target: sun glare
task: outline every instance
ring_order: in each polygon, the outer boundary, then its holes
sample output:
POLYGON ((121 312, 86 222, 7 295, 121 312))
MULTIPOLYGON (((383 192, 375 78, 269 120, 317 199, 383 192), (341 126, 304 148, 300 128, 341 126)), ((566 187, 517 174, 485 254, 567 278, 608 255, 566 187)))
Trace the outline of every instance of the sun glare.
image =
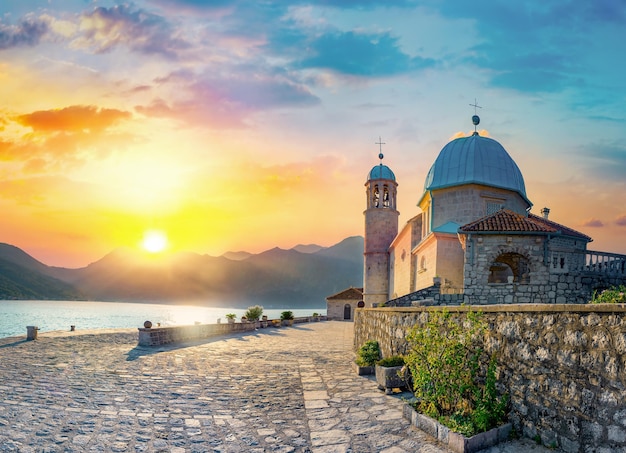
POLYGON ((142 245, 145 250, 151 253, 156 253, 161 252, 167 248, 167 243, 168 243, 166 234, 164 232, 155 230, 150 230, 145 233, 142 245))

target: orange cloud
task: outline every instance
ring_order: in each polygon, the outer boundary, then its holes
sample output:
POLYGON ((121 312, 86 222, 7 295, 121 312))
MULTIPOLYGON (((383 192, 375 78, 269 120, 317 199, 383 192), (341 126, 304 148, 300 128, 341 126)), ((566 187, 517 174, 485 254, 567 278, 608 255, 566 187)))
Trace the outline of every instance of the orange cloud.
POLYGON ((13 139, 0 141, 0 161, 22 163, 21 171, 28 174, 41 173, 48 171, 63 172, 83 165, 86 160, 109 154, 114 149, 127 146, 137 141, 137 137, 129 133, 116 130, 117 126, 132 118, 131 113, 123 110, 102 108, 94 106, 72 106, 60 109, 42 110, 11 117, 14 123, 33 131, 19 136, 15 133, 13 139))
POLYGON ((115 109, 111 109, 99 108, 95 106, 71 106, 62 109, 58 109, 38 111, 28 114, 17 116, 16 121, 23 126, 30 127, 35 131, 48 132, 68 131, 72 132, 85 131, 101 131, 112 126, 122 120, 131 119, 131 113, 115 109))
MULTIPOLYGON (((457 138, 466 137, 472 136, 474 134, 474 130, 466 133, 462 131, 460 131, 453 134, 450 138, 450 140, 453 140, 457 138)), ((490 137, 489 131, 485 129, 480 129, 482 130, 477 130, 478 134, 483 137, 490 137)))

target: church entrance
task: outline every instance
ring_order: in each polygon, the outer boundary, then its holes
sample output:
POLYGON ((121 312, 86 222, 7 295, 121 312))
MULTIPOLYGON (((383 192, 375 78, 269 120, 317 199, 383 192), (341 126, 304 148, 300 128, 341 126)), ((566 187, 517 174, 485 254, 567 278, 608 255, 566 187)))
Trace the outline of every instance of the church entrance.
POLYGON ((345 304, 344 309, 344 315, 343 319, 346 320, 350 320, 352 319, 351 314, 351 308, 350 304, 345 304))

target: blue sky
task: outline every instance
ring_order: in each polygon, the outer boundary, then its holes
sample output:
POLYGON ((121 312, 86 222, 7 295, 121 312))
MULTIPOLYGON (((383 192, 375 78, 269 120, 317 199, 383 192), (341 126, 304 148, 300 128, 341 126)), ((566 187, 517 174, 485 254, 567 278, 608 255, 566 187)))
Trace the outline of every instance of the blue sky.
POLYGON ((520 167, 536 214, 544 206, 551 207, 551 219, 594 237, 589 249, 626 253, 626 4, 622 1, 385 1, 201 1, 161 0, 126 2, 65 0, 7 1, 0 5, 0 91, 5 103, 0 109, 0 209, 15 214, 0 229, 0 240, 20 246, 46 263, 80 267, 119 245, 128 245, 148 227, 166 230, 174 247, 216 255, 237 248, 257 252, 276 245, 287 248, 303 242, 330 245, 349 235, 362 234, 365 176, 377 160, 379 135, 384 140, 385 161, 398 176, 401 223, 415 215, 427 171, 443 146, 455 135, 472 131, 470 105, 477 98, 483 132, 502 143, 520 167))

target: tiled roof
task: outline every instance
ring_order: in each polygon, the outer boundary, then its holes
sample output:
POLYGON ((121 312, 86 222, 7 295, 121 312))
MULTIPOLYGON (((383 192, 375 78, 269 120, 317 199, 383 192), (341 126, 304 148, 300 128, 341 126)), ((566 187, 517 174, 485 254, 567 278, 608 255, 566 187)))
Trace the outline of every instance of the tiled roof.
POLYGON ((560 224, 557 223, 536 215, 529 213, 529 218, 533 219, 536 222, 542 224, 549 225, 558 230, 564 235, 573 237, 585 240, 591 242, 593 239, 589 236, 560 224))
POLYGON ((351 287, 336 294, 327 297, 326 300, 363 300, 363 288, 357 288, 351 287))
POLYGON ((556 233, 577 238, 587 241, 592 241, 590 237, 552 221, 532 214, 525 216, 505 209, 499 211, 467 224, 459 228, 460 233, 492 232, 496 233, 519 232, 555 234, 556 233))

